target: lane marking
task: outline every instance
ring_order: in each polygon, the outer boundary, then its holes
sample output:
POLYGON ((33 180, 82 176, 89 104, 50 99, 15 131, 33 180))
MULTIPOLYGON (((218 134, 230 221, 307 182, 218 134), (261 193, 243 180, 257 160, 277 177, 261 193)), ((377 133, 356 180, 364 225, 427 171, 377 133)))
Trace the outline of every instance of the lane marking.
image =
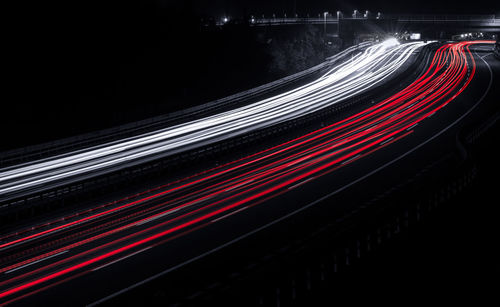
POLYGON ((350 162, 351 162, 356 159, 360 157, 360 154, 357 154, 357 155, 341 163, 341 165, 344 165, 350 162))
POLYGON ((408 131, 412 130, 414 128, 419 124, 417 123, 413 125, 406 129, 408 131))
POLYGON ((312 156, 310 155, 308 155, 306 156, 291 162, 285 165, 287 166, 287 167, 298 163, 303 161, 309 158, 310 157, 312 156))
POLYGON ((152 248, 152 246, 150 246, 145 248, 128 255, 115 260, 106 264, 100 266, 96 268, 92 269, 92 271, 96 271, 108 266, 109 266, 120 261, 138 254, 142 252, 152 248))
POLYGON ((230 191, 239 187, 247 184, 254 181, 254 179, 250 179, 252 180, 248 180, 235 186, 225 189, 226 193, 228 191, 230 191))
MULTIPOLYGON (((481 59, 483 59, 488 56, 493 54, 494 53, 489 53, 483 56, 481 56, 481 59)), ((477 54, 477 53, 476 52, 476 54, 477 54)))
POLYGON ((6 274, 22 269, 32 265, 48 259, 58 256, 65 253, 69 251, 70 250, 66 250, 66 251, 61 252, 44 258, 37 260, 27 264, 21 266, 11 270, 4 272, 6 274))
POLYGON ((244 207, 227 214, 220 217, 211 221, 213 223, 225 218, 232 215, 244 210, 248 208, 248 206, 246 206, 244 207))
POLYGON ((170 268, 120 290, 93 302, 87 305, 90 307, 95 306, 139 286, 164 275, 186 265, 204 257, 233 244, 245 238, 250 236, 301 212, 342 191, 382 170, 407 156, 437 138, 459 122, 474 110, 484 99, 489 91, 493 82, 493 74, 489 65, 483 60, 486 64, 490 73, 490 81, 487 89, 476 103, 476 104, 456 120, 428 139, 401 155, 353 181, 322 197, 277 219, 236 238, 218 246, 197 256, 175 265, 170 268))
POLYGON ((390 138, 380 143, 379 144, 379 145, 383 145, 393 140, 394 138, 395 137, 390 137, 390 138))
POLYGON ((186 208, 184 207, 180 207, 178 208, 153 217, 138 223, 132 226, 139 226, 152 221, 156 220, 165 216, 176 212, 180 210, 186 208))
POLYGON ((313 177, 309 178, 303 181, 292 186, 288 187, 288 190, 290 190, 299 186, 308 182, 309 181, 314 179, 316 177, 313 177))

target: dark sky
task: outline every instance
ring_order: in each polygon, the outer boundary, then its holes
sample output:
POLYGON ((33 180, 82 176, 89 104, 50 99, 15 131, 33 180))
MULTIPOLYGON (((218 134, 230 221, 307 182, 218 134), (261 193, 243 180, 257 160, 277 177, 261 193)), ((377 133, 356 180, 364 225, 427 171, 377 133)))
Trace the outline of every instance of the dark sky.
POLYGON ((187 3, 199 13, 207 13, 213 15, 221 15, 225 14, 232 15, 254 14, 257 15, 274 13, 279 14, 286 12, 289 14, 295 11, 300 14, 316 14, 325 10, 330 11, 342 10, 343 11, 351 11, 355 9, 362 10, 369 10, 375 12, 379 11, 389 13, 437 13, 480 14, 500 14, 498 1, 486 0, 464 1, 456 0, 452 1, 434 0, 387 0, 383 1, 379 0, 319 0, 157 0, 160 5, 168 6, 177 3, 187 3))
MULTIPOLYGON (((386 13, 469 13, 494 14, 500 12, 494 1, 478 0, 464 4, 458 0, 443 2, 436 0, 327 0, 125 0, 91 0, 55 1, 29 3, 15 0, 13 9, 6 10, 11 18, 5 28, 4 72, 8 77, 4 88, 12 92, 10 100, 6 103, 14 109, 10 112, 3 110, 9 119, 1 123, 6 127, 19 126, 17 122, 34 122, 38 121, 53 122, 45 118, 62 118, 57 115, 60 109, 73 111, 80 100, 82 106, 89 102, 96 104, 114 99, 121 103, 117 93, 129 93, 123 90, 130 83, 136 94, 142 98, 143 93, 154 93, 150 96, 159 101, 164 90, 158 83, 166 80, 154 76, 165 76, 165 71, 173 65, 183 72, 190 72, 178 58, 199 58, 200 48, 196 45, 199 32, 199 15, 206 14, 219 18, 226 14, 231 17, 270 15, 275 12, 279 17, 285 12, 290 16, 296 10, 302 16, 308 13, 313 16, 321 12, 341 10, 348 14, 355 9, 386 13), (139 77, 143 75, 153 76, 148 79, 139 77), (149 88, 150 84, 157 92, 149 88)), ((129 101, 141 101, 129 94, 129 101)), ((203 46, 210 48, 210 43, 203 46)))

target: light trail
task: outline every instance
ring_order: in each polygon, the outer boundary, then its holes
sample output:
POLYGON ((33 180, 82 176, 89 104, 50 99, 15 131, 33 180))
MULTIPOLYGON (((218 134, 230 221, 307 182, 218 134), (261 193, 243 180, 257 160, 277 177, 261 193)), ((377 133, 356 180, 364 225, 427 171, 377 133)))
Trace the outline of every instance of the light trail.
POLYGON ((410 135, 415 127, 432 115, 439 116, 439 110, 452 101, 468 86, 475 74, 476 64, 467 46, 477 43, 493 43, 489 41, 477 41, 446 44, 437 50, 425 73, 402 91, 354 115, 328 126, 298 138, 214 170, 191 177, 150 197, 121 205, 91 219, 83 218, 50 228, 36 234, 22 233, 27 240, 6 236, 10 241, 4 244, 4 253, 13 252, 10 256, 0 256, 0 272, 8 272, 14 276, 0 275, 0 300, 15 300, 49 287, 115 263, 130 256, 193 231, 200 231, 203 227, 241 213, 265 201, 302 186, 410 135), (38 236, 55 244, 38 249, 31 247, 31 240, 38 236), (68 257, 46 264, 62 253, 68 257), (24 255, 20 251, 25 243, 30 251, 24 255), (72 252, 77 247, 87 247, 84 251, 72 252), (137 231, 127 232, 132 226, 137 227, 137 231), (25 270, 29 267, 35 267, 30 271, 25 270))
MULTIPOLYGON (((117 208, 115 208, 87 217, 86 217, 74 222, 56 227, 39 233, 6 243, 0 245, 0 250, 5 247, 46 234, 47 233, 56 231, 62 228, 66 228, 104 215, 109 213, 113 213, 120 210, 157 197, 180 190, 189 186, 190 185, 202 183, 208 179, 219 176, 247 165, 248 164, 241 164, 236 166, 236 168, 232 168, 221 173, 217 173, 208 177, 204 177, 200 180, 192 182, 187 185, 182 185, 153 195, 124 205, 117 208)), ((275 153, 274 153, 255 160, 257 161, 272 157, 275 153)), ((345 125, 338 128, 336 127, 334 131, 345 127, 345 125)), ((367 110, 371 110, 376 109, 373 107, 367 110)), ((300 143, 294 146, 302 145, 304 144, 300 143)), ((297 162, 295 160, 292 164, 297 162)), ((197 192, 199 193, 199 189, 197 192)))
POLYGON ((0 195, 7 195, 50 184, 56 184, 84 176, 92 176, 138 163, 143 159, 169 155, 274 125, 314 112, 350 98, 375 86, 387 78, 403 65, 414 52, 426 43, 420 42, 400 44, 393 38, 382 43, 369 47, 352 61, 347 61, 333 68, 323 76, 312 82, 279 95, 239 108, 144 135, 52 158, 3 169, 0 173, 0 195))
MULTIPOLYGON (((0 249, 13 244, 42 235, 47 234, 45 233, 56 231, 62 228, 66 228, 75 224, 87 221, 100 216, 104 215, 108 213, 115 212, 123 208, 131 206, 163 195, 169 193, 171 193, 177 190, 188 187, 186 185, 183 185, 167 190, 139 200, 116 208, 90 216, 71 223, 53 228, 49 230, 43 231, 34 235, 26 237, 0 245, 0 249)), ((233 171, 236 169, 232 168, 222 173, 218 173, 214 175, 207 177, 203 177, 201 181, 197 181, 190 183, 191 185, 202 182, 204 180, 209 179, 212 177, 216 177, 220 175, 229 171, 233 171)), ((239 168, 246 165, 244 164, 237 166, 239 168)), ((274 154, 263 157, 268 158, 274 154)), ((292 164, 297 162, 295 160, 292 164)), ((260 158, 261 161, 263 158, 260 158)))

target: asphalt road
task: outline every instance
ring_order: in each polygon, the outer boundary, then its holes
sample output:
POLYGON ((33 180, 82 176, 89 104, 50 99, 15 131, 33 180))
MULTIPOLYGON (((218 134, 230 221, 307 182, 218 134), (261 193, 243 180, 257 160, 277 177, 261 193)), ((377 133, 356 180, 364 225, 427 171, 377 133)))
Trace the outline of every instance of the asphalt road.
POLYGON ((467 43, 444 44, 436 53, 426 73, 404 90, 358 113, 319 130, 245 158, 192 176, 131 198, 53 221, 16 234, 3 236, 0 248, 1 277, 0 282, 2 302, 11 300, 23 304, 67 304, 74 301, 84 304, 99 302, 159 274, 166 274, 206 254, 267 228, 314 209, 339 218, 357 206, 356 197, 344 198, 352 195, 352 188, 366 191, 392 185, 401 177, 413 172, 455 146, 455 136, 461 125, 473 115, 493 82, 492 75, 486 61, 475 53, 469 53, 467 43), (324 198, 339 198, 338 206, 315 208, 324 198), (376 177, 379 184, 367 184, 376 177))
POLYGON ((278 95, 237 108, 200 119, 194 120, 156 131, 117 141, 87 148, 57 156, 5 168, 0 171, 0 200, 4 201, 21 196, 108 173, 217 142, 298 118, 302 116, 328 107, 353 97, 381 83, 403 66, 415 51, 428 43, 414 42, 399 44, 395 39, 369 46, 350 61, 346 61, 332 68, 324 75, 307 84, 278 95))

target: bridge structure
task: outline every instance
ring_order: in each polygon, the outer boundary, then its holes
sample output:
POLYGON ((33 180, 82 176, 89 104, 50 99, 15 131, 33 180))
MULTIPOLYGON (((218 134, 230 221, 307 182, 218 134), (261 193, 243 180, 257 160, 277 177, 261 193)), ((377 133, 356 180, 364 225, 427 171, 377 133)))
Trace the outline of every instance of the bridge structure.
MULTIPOLYGON (((280 17, 273 15, 269 17, 261 16, 261 18, 251 16, 247 23, 254 27, 264 26, 295 25, 312 25, 323 26, 325 34, 331 36, 337 36, 343 38, 350 38, 359 34, 378 33, 388 33, 417 32, 422 33, 423 37, 434 38, 449 38, 454 35, 466 32, 500 33, 500 16, 490 15, 389 15, 378 13, 373 15, 368 11, 362 14, 355 10, 352 14, 347 15, 339 11, 333 13, 325 12, 316 16, 301 17, 297 16, 289 17, 285 15, 280 17)), ((229 18, 225 18, 218 22, 218 25, 223 25, 230 22, 229 18)))

